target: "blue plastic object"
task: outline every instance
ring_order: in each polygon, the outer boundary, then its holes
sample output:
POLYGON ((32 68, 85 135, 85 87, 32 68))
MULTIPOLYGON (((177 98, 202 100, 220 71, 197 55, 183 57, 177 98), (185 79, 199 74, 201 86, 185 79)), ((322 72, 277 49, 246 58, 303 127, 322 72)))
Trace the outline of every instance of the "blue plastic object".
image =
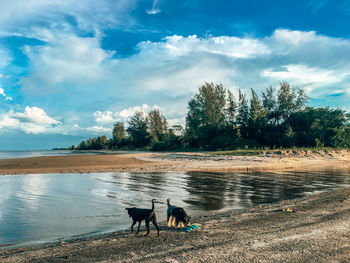
POLYGON ((179 229, 179 231, 184 232, 188 232, 192 230, 198 229, 200 228, 196 225, 190 225, 192 226, 187 226, 179 229))

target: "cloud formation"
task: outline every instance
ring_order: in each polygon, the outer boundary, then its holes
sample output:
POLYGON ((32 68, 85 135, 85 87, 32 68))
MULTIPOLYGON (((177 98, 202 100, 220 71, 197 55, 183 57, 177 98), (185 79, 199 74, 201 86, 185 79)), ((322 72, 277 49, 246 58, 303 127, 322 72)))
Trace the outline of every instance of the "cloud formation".
POLYGON ((135 21, 128 14, 136 4, 136 0, 120 0, 116 1, 110 0, 86 0, 82 1, 76 0, 52 0, 48 1, 42 0, 28 0, 26 1, 16 0, 9 1, 0 1, 0 35, 12 35, 32 37, 42 39, 42 34, 35 34, 43 31, 39 28, 46 28, 46 31, 51 30, 74 30, 74 27, 89 32, 97 29, 122 26, 125 27, 134 25, 135 21))
MULTIPOLYGON (((4 90, 1 86, 0 84, 0 95, 3 96, 6 101, 12 101, 13 100, 12 97, 6 95, 4 90)), ((2 77, 1 73, 0 75, 0 79, 2 77)))
POLYGON ((156 7, 158 0, 153 0, 152 8, 147 10, 146 9, 146 13, 150 15, 154 15, 160 13, 161 11, 160 9, 156 8, 156 7))
POLYGON ((104 77, 105 70, 103 63, 106 59, 112 56, 113 52, 104 51, 100 46, 98 38, 82 38, 75 36, 60 36, 51 41, 48 45, 36 47, 25 46, 25 52, 31 63, 31 73, 29 77, 22 78, 21 82, 24 92, 28 94, 38 95, 53 92, 62 92, 62 86, 67 83, 74 85, 78 89, 85 86, 92 81, 98 81, 104 77))
POLYGON ((61 124, 61 122, 54 119, 47 115, 45 111, 37 107, 32 107, 26 106, 23 112, 15 112, 12 110, 6 113, 0 115, 0 132, 5 132, 9 130, 17 130, 22 131, 29 134, 51 133, 54 128, 61 124))
POLYGON ((91 127, 86 128, 88 129, 86 130, 95 134, 107 134, 105 133, 110 134, 112 132, 112 128, 110 127, 104 127, 100 125, 95 125, 91 127))
POLYGON ((126 121, 133 115, 138 111, 142 111, 145 112, 152 109, 153 108, 157 108, 157 106, 156 105, 152 107, 151 107, 146 104, 144 104, 141 106, 130 107, 114 113, 110 111, 97 111, 93 113, 94 118, 96 123, 105 124, 110 124, 119 121, 126 121))

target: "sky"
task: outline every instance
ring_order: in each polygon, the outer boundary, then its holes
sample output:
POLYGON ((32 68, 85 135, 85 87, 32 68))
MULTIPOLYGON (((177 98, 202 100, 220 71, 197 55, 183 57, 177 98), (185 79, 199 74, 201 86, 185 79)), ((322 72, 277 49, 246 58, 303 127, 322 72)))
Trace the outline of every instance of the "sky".
POLYGON ((276 87, 285 80, 292 86, 304 89, 309 98, 309 106, 342 108, 350 112, 350 0, 247 0, 243 1, 227 0, 52 0, 0 0, 0 150, 50 149, 56 147, 67 147, 88 138, 103 135, 110 137, 113 124, 118 121, 126 122, 137 110, 149 111, 158 107, 166 117, 170 125, 183 124, 187 109, 187 103, 204 82, 221 83, 236 95, 240 89, 248 94, 252 87, 260 94, 269 85, 276 87))

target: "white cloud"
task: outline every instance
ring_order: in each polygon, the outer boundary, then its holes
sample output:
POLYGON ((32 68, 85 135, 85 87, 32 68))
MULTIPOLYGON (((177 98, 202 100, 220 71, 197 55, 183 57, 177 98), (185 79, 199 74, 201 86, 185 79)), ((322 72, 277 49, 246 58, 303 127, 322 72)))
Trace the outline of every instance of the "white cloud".
POLYGON ((105 69, 103 63, 114 54, 102 49, 97 38, 82 38, 74 36, 60 36, 51 43, 45 46, 33 47, 26 46, 25 51, 30 61, 32 74, 30 76, 22 78, 21 82, 24 92, 28 94, 38 95, 53 92, 63 92, 61 85, 69 83, 76 85, 76 88, 86 87, 92 81, 98 81, 103 78, 105 69))
POLYGON ((145 113, 150 110, 158 108, 157 104, 152 107, 146 104, 142 104, 144 105, 126 108, 119 111, 113 113, 112 111, 97 111, 93 113, 93 115, 95 122, 101 125, 111 125, 116 122, 121 121, 126 121, 138 111, 141 111, 145 113))
MULTIPOLYGON (((1 86, 0 84, 0 95, 4 97, 6 101, 12 101, 13 100, 12 97, 6 95, 4 90, 1 86)), ((0 77, 1 79, 1 75, 0 77)))
POLYGON ((315 86, 316 89, 319 84, 326 85, 343 81, 346 77, 350 76, 350 72, 341 71, 337 72, 333 70, 329 70, 316 67, 309 67, 302 65, 292 65, 281 66, 283 70, 277 71, 279 70, 267 69, 262 72, 262 76, 275 80, 283 81, 287 81, 296 85, 304 86, 307 91, 310 93, 315 86))
MULTIPOLYGON (((86 0, 82 1, 78 0, 52 0, 48 1, 42 0, 14 0, 10 1, 0 1, 0 30, 2 34, 19 35, 31 37, 35 36, 35 32, 32 31, 32 25, 36 25, 40 24, 45 27, 53 30, 57 29, 61 30, 67 22, 61 22, 69 18, 75 22, 77 23, 78 28, 92 32, 96 29, 101 28, 107 28, 113 26, 133 26, 135 22, 132 17, 128 15, 135 6, 137 0, 120 0, 116 1, 108 0, 86 0)), ((37 36, 41 39, 40 35, 37 36)))
POLYGON ((146 13, 150 15, 154 15, 160 13, 161 11, 160 9, 156 8, 156 7, 158 0, 153 0, 152 9, 148 10, 146 10, 146 13))
POLYGON ((112 128, 109 128, 101 126, 95 125, 96 126, 88 127, 86 130, 96 134, 107 133, 108 133, 108 134, 112 132, 112 128))
POLYGON ((139 52, 131 57, 119 60, 115 67, 115 72, 118 72, 117 86, 128 87, 131 93, 154 94, 161 91, 167 94, 176 95, 194 92, 204 81, 223 83, 226 88, 247 90, 251 87, 255 88, 258 92, 270 84, 275 85, 284 80, 290 81, 292 85, 297 85, 302 88, 306 88, 310 96, 318 96, 323 93, 333 85, 341 86, 347 82, 350 70, 350 41, 346 39, 334 38, 320 35, 313 31, 307 32, 278 29, 271 36, 261 39, 230 37, 221 37, 199 38, 195 36, 184 37, 178 36, 168 37, 159 42, 141 42, 138 46, 139 52))
POLYGON ((27 133, 37 134, 42 133, 49 133, 53 131, 56 126, 60 125, 62 123, 48 116, 44 110, 36 107, 32 107, 26 106, 23 112, 15 112, 12 110, 6 113, 0 115, 0 132, 7 132, 12 130, 16 130, 23 131, 27 133))
POLYGON ((162 42, 152 42, 148 41, 139 43, 138 46, 142 53, 146 51, 154 56, 165 55, 172 57, 177 57, 190 54, 191 52, 195 54, 201 53, 214 54, 235 58, 252 58, 271 53, 268 47, 260 40, 248 38, 229 37, 227 36, 204 38, 200 38, 195 35, 187 37, 184 37, 175 35, 164 38, 162 42))
POLYGON ((102 111, 97 111, 93 113, 94 118, 97 123, 108 124, 114 123, 115 119, 112 112, 111 111, 107 111, 101 112, 102 111))
POLYGON ((59 121, 55 120, 47 115, 44 110, 37 107, 32 107, 26 106, 25 109, 23 113, 19 112, 15 113, 11 112, 10 116, 14 118, 18 119, 24 122, 29 122, 39 124, 49 125, 56 124, 56 125, 60 123, 59 121))
MULTIPOLYGON (((5 67, 9 64, 11 60, 11 56, 9 55, 9 51, 4 48, 5 47, 0 46, 0 69, 1 69, 5 67)), ((4 78, 4 75, 2 74, 0 74, 0 78, 4 78)))
POLYGON ((36 47, 26 47, 25 51, 29 58, 31 74, 21 79, 22 88, 26 95, 42 95, 65 92, 68 86, 74 86, 74 90, 70 90, 72 96, 77 91, 93 95, 95 99, 99 96, 103 97, 107 94, 123 93, 126 88, 130 91, 139 90, 145 91, 170 90, 180 93, 192 91, 205 81, 223 82, 233 85, 231 79, 234 75, 234 69, 229 65, 236 59, 251 59, 271 53, 266 45, 259 40, 230 37, 219 37, 204 39, 192 36, 186 38, 177 36, 168 37, 160 42, 142 42, 138 44, 139 53, 124 59, 112 59, 113 52, 101 49, 99 39, 95 37, 87 38, 72 36, 59 36, 50 41, 48 45, 36 47), (103 86, 103 91, 98 87, 103 86))
MULTIPOLYGON (((145 111, 150 110, 150 107, 146 104, 141 105, 143 106, 137 106, 128 108, 121 111, 115 114, 118 118, 119 119, 127 119, 132 116, 138 111, 147 112, 145 111)), ((158 106, 153 106, 153 108, 156 108, 158 106)))

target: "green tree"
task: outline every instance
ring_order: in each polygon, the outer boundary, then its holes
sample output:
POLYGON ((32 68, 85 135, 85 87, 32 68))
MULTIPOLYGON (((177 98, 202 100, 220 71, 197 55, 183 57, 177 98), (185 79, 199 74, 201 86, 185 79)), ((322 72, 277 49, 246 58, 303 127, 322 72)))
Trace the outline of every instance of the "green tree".
POLYGON ((98 150, 107 148, 107 139, 105 135, 101 136, 100 136, 96 138, 96 140, 95 144, 94 149, 97 149, 98 150))
POLYGON ((85 140, 81 141, 81 142, 77 147, 78 150, 87 150, 87 145, 85 140))
POLYGON ((168 127, 167 122, 165 118, 159 110, 160 109, 155 109, 151 111, 150 111, 148 115, 148 126, 151 139, 152 142, 157 142, 164 141, 167 133, 168 131, 168 127))
POLYGON ((198 92, 190 101, 188 105, 189 110, 186 119, 186 141, 192 146, 206 146, 211 138, 223 128, 225 123, 225 117, 226 91, 221 84, 214 85, 213 83, 206 83, 200 87, 198 92))
POLYGON ((264 137, 267 124, 266 111, 264 108, 262 103, 254 89, 251 89, 252 96, 250 101, 249 118, 249 124, 247 128, 248 132, 248 137, 251 139, 256 141, 256 143, 263 144, 264 142, 264 137))
POLYGON ((202 120, 203 118, 201 112, 201 107, 198 99, 198 95, 197 94, 189 101, 188 106, 188 112, 186 118, 186 122, 185 139, 189 146, 194 147, 195 147, 199 146, 200 128, 202 124, 202 120))
POLYGON ((131 118, 128 122, 128 125, 127 132, 130 138, 130 141, 133 146, 137 148, 142 147, 149 145, 150 140, 150 136, 148 131, 147 118, 145 114, 141 111, 137 111, 131 118))
POLYGON ((240 130, 240 134, 244 137, 246 137, 249 118, 249 110, 248 101, 245 94, 240 90, 239 91, 239 97, 238 108, 237 123, 239 127, 240 130))
POLYGON ((114 124, 112 134, 113 146, 119 148, 123 147, 125 143, 126 139, 126 132, 125 128, 124 123, 120 122, 118 122, 114 124))
POLYGON ((228 130, 233 130, 236 125, 236 121, 237 113, 238 106, 236 100, 234 96, 231 92, 232 91, 228 90, 227 105, 224 112, 225 112, 226 126, 227 124, 228 130))
POLYGON ((277 105, 276 91, 271 85, 270 87, 265 89, 266 90, 262 92, 262 98, 263 106, 266 111, 268 121, 272 124, 276 124, 278 120, 276 115, 277 105))
POLYGON ((346 112, 340 109, 320 108, 315 108, 309 107, 302 111, 299 111, 291 115, 288 121, 289 125, 292 127, 295 134, 297 146, 317 146, 340 147, 350 147, 349 120, 347 117, 346 112))
POLYGON ((254 121, 266 117, 266 113, 262 104, 257 94, 254 90, 255 89, 251 89, 252 97, 250 101, 249 118, 250 119, 254 121))
POLYGON ((301 110, 304 108, 308 99, 304 92, 300 89, 292 89, 288 83, 284 82, 279 85, 280 86, 277 97, 277 101, 278 105, 277 110, 278 121, 283 122, 288 118, 291 114, 301 110))

